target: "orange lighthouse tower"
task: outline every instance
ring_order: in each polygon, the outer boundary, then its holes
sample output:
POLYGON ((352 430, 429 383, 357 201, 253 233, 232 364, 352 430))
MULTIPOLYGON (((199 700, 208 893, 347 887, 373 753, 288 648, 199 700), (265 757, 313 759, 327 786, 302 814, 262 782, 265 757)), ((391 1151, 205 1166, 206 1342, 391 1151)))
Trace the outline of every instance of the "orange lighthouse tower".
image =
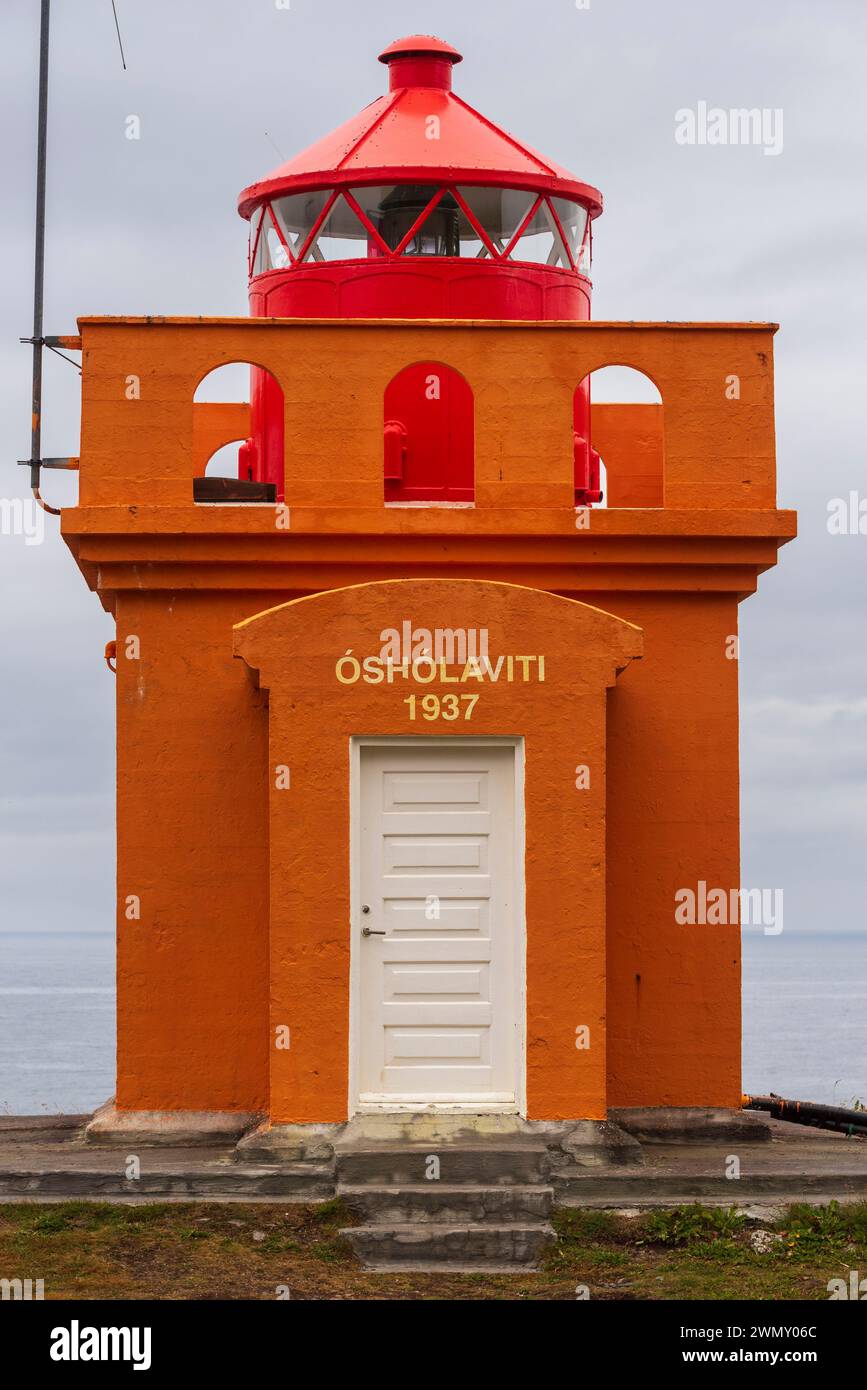
POLYGON ((250 318, 82 318, 83 406, 79 504, 62 515, 63 533, 86 579, 117 622, 118 872, 118 1092, 91 1132, 311 1132, 365 1115, 510 1115, 530 1125, 623 1116, 628 1110, 734 1108, 740 1105, 740 947, 737 921, 682 921, 684 893, 738 895, 739 870, 737 610, 796 526, 776 505, 771 324, 591 322, 590 234, 602 197, 474 111, 451 89, 458 52, 439 40, 414 36, 385 49, 391 89, 357 117, 240 196, 250 227, 250 318), (661 405, 590 405, 590 374, 608 365, 630 366, 656 383, 661 405), (251 404, 195 403, 197 385, 217 366, 250 364, 251 404), (210 478, 208 459, 230 441, 241 440, 237 479, 210 478))

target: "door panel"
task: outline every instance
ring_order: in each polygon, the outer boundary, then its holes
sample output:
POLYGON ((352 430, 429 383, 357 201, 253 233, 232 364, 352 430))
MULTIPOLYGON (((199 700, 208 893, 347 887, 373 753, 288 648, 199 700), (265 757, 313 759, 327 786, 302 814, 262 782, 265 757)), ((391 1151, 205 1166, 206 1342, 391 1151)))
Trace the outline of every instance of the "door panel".
POLYGON ((518 906, 515 822, 515 746, 464 745, 435 741, 361 746, 355 834, 360 898, 353 913, 353 951, 358 951, 358 989, 354 1038, 358 1051, 359 1105, 370 1106, 480 1103, 513 1110, 517 1105, 522 1021, 519 1009, 518 906))

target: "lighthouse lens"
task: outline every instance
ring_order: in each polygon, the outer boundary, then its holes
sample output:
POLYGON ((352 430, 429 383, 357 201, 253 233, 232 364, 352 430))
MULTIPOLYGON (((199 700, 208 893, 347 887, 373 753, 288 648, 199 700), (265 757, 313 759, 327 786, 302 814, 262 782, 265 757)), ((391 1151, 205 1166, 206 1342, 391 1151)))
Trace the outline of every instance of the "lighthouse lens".
MULTIPOLYGON (((396 251, 440 191, 436 185, 405 184, 386 187, 353 189, 353 194, 390 250, 396 251)), ((431 249, 436 231, 428 218, 424 225, 424 234, 414 235, 406 249, 406 254, 448 254, 431 249)))
POLYGON ((405 247, 404 254, 418 256, 457 257, 460 253, 459 208, 451 194, 445 194, 420 227, 413 235, 405 247))

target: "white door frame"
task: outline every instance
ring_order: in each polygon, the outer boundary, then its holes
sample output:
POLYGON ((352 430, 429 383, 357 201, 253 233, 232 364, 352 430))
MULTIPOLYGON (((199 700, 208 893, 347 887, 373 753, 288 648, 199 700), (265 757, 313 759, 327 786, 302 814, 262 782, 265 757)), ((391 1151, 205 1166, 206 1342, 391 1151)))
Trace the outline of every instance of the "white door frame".
POLYGON ((525 746, 523 736, 352 736, 349 741, 350 891, 350 955, 349 1076, 348 1114, 393 1112, 484 1113, 515 1113, 526 1117, 526 919, 525 896, 525 811, 524 790, 525 746), (361 1105, 359 1101, 360 991, 361 986, 359 958, 361 939, 361 855, 360 850, 361 750, 365 747, 413 747, 429 748, 509 747, 514 749, 514 841, 515 889, 514 935, 517 1021, 516 1103, 511 1105, 472 1102, 382 1103, 361 1105))

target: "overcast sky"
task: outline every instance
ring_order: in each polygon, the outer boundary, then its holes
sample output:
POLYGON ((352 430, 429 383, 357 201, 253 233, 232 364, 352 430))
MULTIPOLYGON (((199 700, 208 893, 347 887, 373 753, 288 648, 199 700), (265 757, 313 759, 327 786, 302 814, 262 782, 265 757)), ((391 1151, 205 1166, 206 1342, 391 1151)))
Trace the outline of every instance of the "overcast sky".
MULTIPOLYGON (((799 509, 801 534, 741 610, 744 883, 785 889, 785 930, 863 929, 867 855, 867 626, 864 615, 867 536, 829 536, 827 502, 855 490, 866 498, 867 392, 864 385, 867 9, 863 0, 654 0, 532 0, 379 0, 201 0, 116 0, 129 70, 121 66, 110 0, 53 0, 45 331, 73 334, 79 313, 245 314, 247 229, 234 210, 239 189, 343 121, 384 90, 387 75, 375 55, 398 35, 431 29, 464 52, 455 87, 470 103, 604 192, 605 212, 595 229, 594 317, 606 319, 778 320, 776 389, 780 504, 799 509), (774 156, 755 146, 683 146, 675 140, 675 112, 702 102, 725 108, 756 107, 783 112, 783 148, 774 156), (141 119, 141 140, 124 138, 130 114, 141 119)), ((113 930, 113 680, 101 657, 113 629, 48 518, 44 544, 1 536, 0 928, 113 930)), ((0 37, 3 218, 0 263, 2 496, 26 495, 27 473, 14 462, 29 455, 29 354, 17 339, 30 332, 38 0, 3 0, 0 37)), ((73 368, 47 357, 44 453, 78 452, 79 378, 73 368)), ((43 490, 55 503, 74 499, 75 480, 48 473, 43 490)))

